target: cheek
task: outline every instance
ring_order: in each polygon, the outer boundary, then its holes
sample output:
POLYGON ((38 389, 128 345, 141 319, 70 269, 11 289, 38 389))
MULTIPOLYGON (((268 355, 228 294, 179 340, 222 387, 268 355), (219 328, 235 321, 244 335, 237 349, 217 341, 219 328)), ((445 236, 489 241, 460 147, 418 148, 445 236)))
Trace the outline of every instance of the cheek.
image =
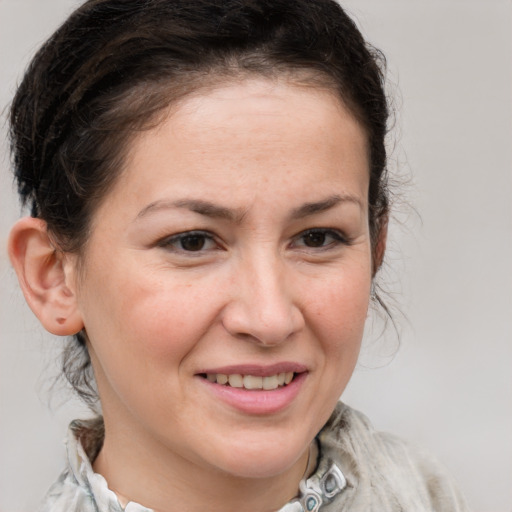
POLYGON ((205 293, 204 287, 194 286, 194 283, 164 279, 161 272, 153 272, 132 266, 129 268, 111 267, 88 277, 82 305, 85 327, 92 345, 103 366, 129 366, 135 370, 144 371, 144 367, 152 366, 156 369, 171 361, 175 364, 191 350, 208 323, 215 315, 215 306, 212 302, 212 293, 205 293))
POLYGON ((351 271, 341 272, 334 276, 323 286, 319 283, 314 290, 309 308, 310 316, 309 324, 313 330, 324 360, 323 373, 328 388, 326 393, 333 394, 334 399, 338 399, 346 385, 357 363, 365 326, 368 310, 371 279, 370 274, 366 267, 360 268, 357 266, 351 267, 351 271))
POLYGON ((152 407, 163 414, 161 405, 169 391, 162 395, 162 390, 180 390, 180 375, 187 372, 187 357, 196 347, 203 334, 215 317, 215 311, 211 293, 203 293, 192 285, 175 282, 163 283, 149 274, 132 272, 129 279, 123 278, 122 274, 114 273, 106 274, 100 279, 91 280, 89 285, 95 293, 88 303, 86 327, 92 349, 91 354, 102 400, 106 404, 116 404, 120 398, 125 405, 150 411, 152 407))
POLYGON ((133 348, 135 352, 145 351, 151 359, 168 359, 187 352, 192 349, 215 316, 215 308, 210 294, 202 293, 192 285, 181 285, 177 283, 170 283, 166 286, 160 283, 148 281, 142 286, 129 286, 116 314, 124 323, 124 330, 130 342, 134 344, 133 348))
POLYGON ((351 339, 361 334, 367 317, 371 280, 369 272, 363 271, 354 271, 334 276, 326 282, 318 284, 311 289, 310 300, 307 308, 315 319, 314 323, 318 328, 331 333, 336 339, 345 338, 351 339))

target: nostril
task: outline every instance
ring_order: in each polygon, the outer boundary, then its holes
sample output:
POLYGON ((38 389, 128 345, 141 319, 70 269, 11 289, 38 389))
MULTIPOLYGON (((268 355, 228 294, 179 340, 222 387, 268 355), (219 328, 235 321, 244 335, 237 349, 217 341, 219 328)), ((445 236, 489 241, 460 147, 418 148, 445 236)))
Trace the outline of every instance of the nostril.
POLYGON ((223 309, 221 320, 224 327, 233 337, 265 346, 273 346, 281 344, 303 328, 305 321, 301 310, 287 294, 285 285, 278 287, 277 283, 269 283, 267 278, 265 283, 256 284, 250 283, 245 287, 242 282, 223 309))

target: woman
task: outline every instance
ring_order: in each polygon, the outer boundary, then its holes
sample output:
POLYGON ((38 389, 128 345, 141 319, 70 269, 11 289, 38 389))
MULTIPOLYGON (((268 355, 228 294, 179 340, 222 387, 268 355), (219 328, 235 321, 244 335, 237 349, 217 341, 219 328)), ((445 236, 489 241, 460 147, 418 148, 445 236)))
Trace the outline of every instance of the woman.
POLYGON ((14 99, 11 116, 14 163, 21 196, 33 215, 18 222, 12 230, 8 249, 28 303, 48 332, 75 338, 66 355, 65 371, 80 395, 103 413, 95 421, 73 423, 68 443, 69 467, 48 494, 42 510, 376 510, 466 510, 450 479, 430 459, 393 438, 374 432, 365 417, 338 402, 356 364, 370 300, 380 301, 371 285, 384 257, 388 214, 385 138, 388 113, 378 52, 367 45, 350 18, 332 1, 179 1, 91 0, 78 9, 36 55, 14 99))

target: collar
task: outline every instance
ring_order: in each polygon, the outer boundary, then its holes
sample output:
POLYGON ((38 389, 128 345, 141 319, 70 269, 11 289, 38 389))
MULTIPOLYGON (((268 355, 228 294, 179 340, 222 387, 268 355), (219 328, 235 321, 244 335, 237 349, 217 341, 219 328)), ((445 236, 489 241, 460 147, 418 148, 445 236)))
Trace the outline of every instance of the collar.
MULTIPOLYGON (((152 512, 152 510, 130 501, 124 509, 119 502, 117 495, 110 489, 104 477, 93 471, 92 463, 102 447, 104 436, 103 418, 99 417, 91 420, 73 421, 70 426, 67 442, 68 461, 70 473, 78 486, 86 490, 93 500, 98 510, 108 510, 112 512, 152 512)), ((316 468, 310 476, 302 479, 299 485, 299 496, 283 506, 278 512, 318 512, 323 505, 331 502, 347 485, 346 479, 340 468, 331 458, 324 455, 322 448, 322 432, 317 439, 318 453, 316 468)))
POLYGON ((338 494, 347 486, 347 482, 343 473, 336 463, 327 457, 323 457, 320 450, 318 457, 318 463, 317 468, 309 478, 301 480, 299 484, 299 496, 281 508, 278 512, 316 512, 320 510, 322 506, 333 501, 338 494))

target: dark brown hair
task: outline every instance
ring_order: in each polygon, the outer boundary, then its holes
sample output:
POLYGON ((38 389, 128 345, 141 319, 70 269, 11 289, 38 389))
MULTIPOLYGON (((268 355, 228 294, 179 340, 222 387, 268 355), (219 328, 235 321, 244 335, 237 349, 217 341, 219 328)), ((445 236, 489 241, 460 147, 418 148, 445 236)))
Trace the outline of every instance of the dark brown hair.
MULTIPOLYGON (((31 214, 46 221, 49 231, 64 251, 80 252, 87 240, 91 216, 120 174, 128 141, 138 131, 158 122, 158 115, 175 101, 195 91, 232 79, 249 76, 288 76, 292 79, 333 90, 363 126, 367 134, 370 166, 369 206, 370 230, 374 247, 380 228, 388 215, 388 200, 385 143, 388 109, 383 83, 384 57, 365 41, 355 24, 334 0, 89 0, 76 10, 43 46, 33 59, 15 96, 11 110, 11 143, 15 174, 23 203, 30 206, 31 214)), ((79 395, 92 405, 97 398, 84 334, 78 333, 66 350, 63 365, 64 373, 79 395)))

